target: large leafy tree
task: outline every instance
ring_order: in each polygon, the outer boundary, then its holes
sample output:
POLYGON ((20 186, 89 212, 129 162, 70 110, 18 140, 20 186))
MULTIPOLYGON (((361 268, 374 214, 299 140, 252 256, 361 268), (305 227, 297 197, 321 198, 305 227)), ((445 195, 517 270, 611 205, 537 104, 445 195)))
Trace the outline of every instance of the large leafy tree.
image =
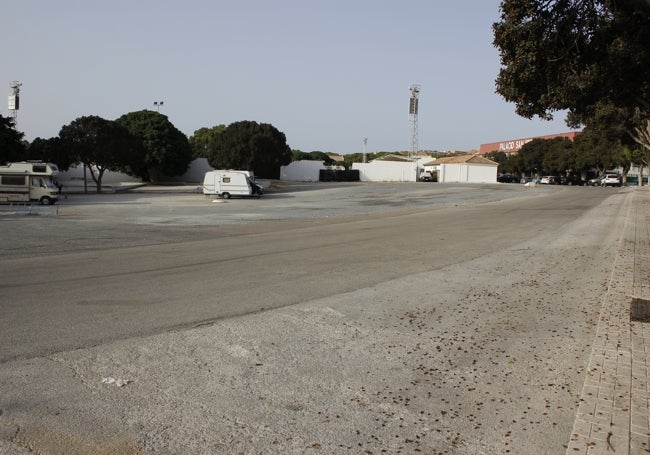
POLYGON ((59 135, 60 141, 60 146, 67 150, 72 156, 74 162, 83 163, 88 169, 93 180, 96 184, 97 192, 101 192, 103 175, 108 170, 119 170, 133 166, 142 161, 143 155, 140 141, 135 136, 131 135, 127 129, 116 123, 97 116, 85 116, 77 119, 61 128, 59 135))
POLYGON ((63 171, 68 170, 73 165, 79 162, 70 149, 62 145, 61 137, 56 137, 45 139, 38 137, 34 139, 28 147, 27 155, 30 159, 43 161, 57 164, 58 168, 63 171))
POLYGON ((24 134, 15 130, 13 120, 9 118, 0 115, 0 165, 3 165, 8 162, 19 161, 25 158, 25 147, 22 141, 24 134))
POLYGON ((538 175, 545 172, 544 165, 544 158, 549 149, 548 142, 543 139, 533 139, 533 140, 523 145, 518 153, 519 165, 522 171, 526 173, 530 173, 538 175))
POLYGON ((516 154, 507 154, 501 151, 494 151, 486 154, 485 157, 489 159, 498 163, 498 172, 501 173, 513 174, 517 174, 521 173, 519 161, 519 156, 516 154))
POLYGON ((495 46, 499 49, 502 66, 496 82, 496 90, 508 101, 516 103, 516 113, 527 118, 537 116, 549 120, 555 111, 568 110, 571 116, 588 126, 595 116, 599 104, 609 104, 622 111, 626 119, 626 131, 640 144, 650 150, 650 48, 650 2, 646 0, 505 0, 500 4, 501 20, 493 25, 495 46))
POLYGON ((127 128, 129 132, 140 139, 146 152, 143 164, 140 168, 132 170, 136 175, 146 180, 157 181, 163 176, 171 176, 182 175, 187 169, 192 159, 192 150, 186 136, 171 123, 165 115, 149 110, 143 110, 126 114, 117 119, 117 123, 127 128))
POLYGON ((545 140, 547 150, 544 156, 543 163, 543 168, 548 173, 552 175, 564 175, 569 171, 575 170, 574 168, 573 145, 572 141, 565 137, 557 137, 555 138, 545 140))
POLYGON ((207 158, 209 148, 211 143, 215 141, 218 136, 226 130, 226 126, 222 124, 209 128, 204 127, 195 131, 193 135, 189 139, 189 143, 192 150, 193 158, 207 158))
POLYGON ((286 136, 272 125, 253 121, 241 121, 230 124, 225 131, 217 136, 216 140, 210 143, 208 150, 208 162, 213 168, 251 170, 258 176, 268 178, 278 178, 281 166, 290 163, 292 158, 292 152, 286 141, 286 136))
POLYGON ((623 154, 624 148, 618 137, 607 134, 607 131, 590 127, 586 127, 582 134, 575 138, 574 142, 574 146, 576 150, 576 159, 577 167, 583 169, 596 168, 601 175, 607 170, 615 168, 616 166, 620 165, 625 167, 625 160, 623 154))

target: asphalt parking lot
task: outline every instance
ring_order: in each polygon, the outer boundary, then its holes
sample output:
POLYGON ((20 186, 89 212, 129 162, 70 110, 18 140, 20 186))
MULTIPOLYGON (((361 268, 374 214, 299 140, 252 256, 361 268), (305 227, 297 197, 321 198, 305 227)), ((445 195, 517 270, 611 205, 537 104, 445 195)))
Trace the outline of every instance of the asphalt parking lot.
POLYGON ((53 212, 36 215, 6 213, 0 219, 0 276, 6 299, 2 304, 0 383, 0 447, 10 453, 300 453, 345 453, 556 454, 567 447, 582 389, 601 304, 611 270, 610 255, 619 238, 631 192, 627 189, 539 187, 529 191, 518 185, 355 184, 272 187, 262 199, 213 200, 188 189, 146 189, 121 194, 71 195, 53 212))
POLYGON ((8 228, 4 230, 0 250, 6 257, 57 253, 130 246, 209 238, 220 233, 215 227, 236 226, 238 230, 265 222, 271 222, 265 229, 273 229, 273 223, 284 224, 294 221, 305 222, 335 222, 340 219, 386 213, 438 209, 470 204, 484 204, 510 199, 532 198, 565 189, 564 187, 540 186, 530 191, 517 184, 469 185, 457 184, 438 185, 433 183, 296 183, 274 182, 261 199, 249 198, 234 198, 227 200, 216 197, 204 196, 196 186, 150 186, 117 193, 83 194, 79 188, 69 194, 53 207, 0 205, 0 216, 4 215, 8 228), (18 220, 29 229, 10 229, 9 222, 18 220))

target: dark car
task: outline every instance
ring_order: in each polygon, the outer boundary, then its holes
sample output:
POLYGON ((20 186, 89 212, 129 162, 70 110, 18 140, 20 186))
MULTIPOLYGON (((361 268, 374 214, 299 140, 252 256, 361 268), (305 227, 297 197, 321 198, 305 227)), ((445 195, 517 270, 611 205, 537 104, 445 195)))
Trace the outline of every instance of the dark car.
POLYGON ((512 183, 520 181, 514 175, 510 174, 499 174, 497 177, 497 182, 504 183, 512 183))
POLYGON ((576 185, 580 186, 585 184, 584 183, 580 177, 576 175, 569 175, 567 176, 563 176, 561 179, 560 183, 564 185, 568 185, 571 186, 576 185))

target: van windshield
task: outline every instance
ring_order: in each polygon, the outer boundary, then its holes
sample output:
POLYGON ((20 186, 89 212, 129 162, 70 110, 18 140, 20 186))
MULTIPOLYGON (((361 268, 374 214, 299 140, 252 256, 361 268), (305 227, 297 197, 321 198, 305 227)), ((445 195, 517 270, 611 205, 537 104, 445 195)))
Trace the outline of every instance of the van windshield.
POLYGON ((44 188, 55 189, 55 187, 52 178, 48 176, 43 176, 41 177, 32 177, 32 187, 39 187, 44 188))

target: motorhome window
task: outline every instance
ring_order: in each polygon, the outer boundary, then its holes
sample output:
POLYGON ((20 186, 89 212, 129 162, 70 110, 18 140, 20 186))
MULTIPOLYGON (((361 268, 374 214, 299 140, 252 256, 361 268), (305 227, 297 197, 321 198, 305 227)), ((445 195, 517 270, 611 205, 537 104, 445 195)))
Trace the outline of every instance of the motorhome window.
POLYGON ((222 182, 225 183, 230 183, 230 179, 231 181, 230 177, 223 177, 222 182))
POLYGON ((18 176, 8 175, 2 175, 4 176, 0 176, 0 184, 5 185, 25 185, 25 176, 23 175, 18 176))
POLYGON ((47 166, 44 164, 34 164, 33 167, 33 172, 36 172, 43 173, 47 172, 47 166))

